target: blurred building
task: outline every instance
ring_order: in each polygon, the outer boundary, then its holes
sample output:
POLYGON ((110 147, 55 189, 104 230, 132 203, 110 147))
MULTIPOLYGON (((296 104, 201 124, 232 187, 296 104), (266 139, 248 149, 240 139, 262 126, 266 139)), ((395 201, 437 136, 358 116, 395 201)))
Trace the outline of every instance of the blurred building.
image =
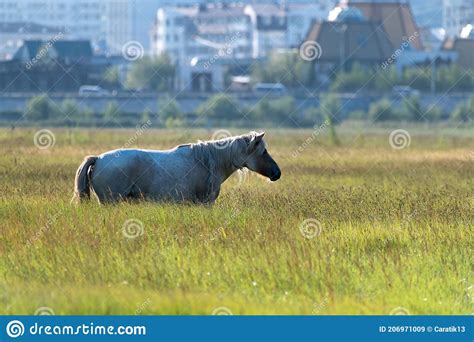
POLYGON ((446 51, 450 51, 457 54, 457 64, 464 69, 474 71, 474 29, 473 25, 469 24, 463 28, 460 36, 456 37, 449 37, 444 41, 442 49, 446 51))
POLYGON ((46 41, 58 36, 62 38, 67 38, 64 28, 47 26, 28 22, 2 22, 0 25, 0 61, 4 60, 8 60, 12 58, 14 54, 22 44, 24 40, 42 40, 46 41))
POLYGON ((409 1, 405 0, 342 0, 338 7, 343 9, 349 6, 358 9, 367 20, 374 22, 378 22, 383 28, 394 47, 398 47, 409 39, 411 47, 418 50, 423 50, 423 45, 419 31, 420 31, 417 25, 411 9, 409 1))
POLYGON ((474 24, 474 0, 443 0, 443 27, 446 31, 446 35, 450 37, 454 37, 459 35, 463 27, 469 24, 474 24))
POLYGON ((321 20, 326 17, 329 6, 327 0, 314 2, 292 2, 277 4, 270 2, 245 4, 223 2, 190 6, 164 6, 158 9, 152 34, 152 52, 155 56, 166 52, 178 66, 177 89, 223 90, 224 72, 230 68, 246 70, 253 59, 267 57, 273 50, 293 48, 300 45, 314 21, 321 20))
POLYGON ((346 70, 356 63, 364 66, 371 67, 375 65, 381 65, 392 53, 394 49, 387 33, 381 28, 379 23, 374 21, 369 21, 358 8, 348 7, 343 7, 334 17, 330 17, 330 21, 315 23, 309 32, 307 37, 307 41, 313 41, 318 43, 319 52, 319 57, 315 59, 316 71, 322 82, 327 81, 325 75, 329 76, 334 69, 342 69, 346 70))
POLYGON ((124 45, 131 40, 138 41, 143 47, 145 53, 149 51, 150 43, 149 37, 156 11, 160 5, 158 1, 144 0, 137 1, 121 0, 0 0, 0 22, 4 23, 23 22, 63 28, 65 32, 73 39, 85 39, 90 40, 96 52, 120 53, 124 45))
POLYGON ((59 27, 64 29, 64 34, 68 34, 72 39, 86 39, 98 44, 105 39, 104 21, 105 9, 106 9, 104 1, 96 0, 77 0, 73 1, 67 0, 0 0, 0 22, 5 23, 12 23, 17 22, 32 23, 46 26, 59 27))
POLYGON ((79 40, 59 40, 53 39, 48 41, 34 40, 25 40, 18 49, 11 60, 0 62, 0 92, 73 92, 78 90, 81 85, 88 84, 99 84, 106 69, 109 65, 107 61, 100 58, 96 59, 89 41, 79 40))

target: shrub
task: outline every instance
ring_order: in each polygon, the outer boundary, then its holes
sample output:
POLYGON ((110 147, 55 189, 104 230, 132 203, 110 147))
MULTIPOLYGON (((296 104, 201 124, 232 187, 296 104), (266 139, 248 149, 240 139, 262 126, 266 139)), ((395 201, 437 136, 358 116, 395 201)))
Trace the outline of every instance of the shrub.
POLYGON ((405 97, 403 100, 402 110, 403 110, 400 116, 400 118, 404 118, 410 121, 422 121, 424 118, 424 113, 421 107, 420 101, 418 96, 408 96, 410 97, 405 97))
POLYGON ((33 120, 43 120, 52 118, 57 117, 58 113, 57 108, 45 94, 40 96, 34 97, 29 100, 26 106, 25 118, 33 120))
POLYGON ((233 98, 225 94, 218 94, 211 97, 205 102, 198 107, 197 112, 198 116, 204 116, 208 117, 215 118, 236 119, 241 117, 241 113, 236 102, 235 102, 233 98))
POLYGON ((462 103, 458 104, 451 114, 451 117, 454 121, 459 122, 467 122, 473 120, 474 120, 474 98, 470 98, 464 103, 462 103))
POLYGON ((369 111, 368 116, 370 120, 374 122, 381 121, 387 121, 394 120, 398 119, 397 114, 394 110, 390 101, 386 99, 381 99, 381 100, 371 103, 369 107, 369 111))

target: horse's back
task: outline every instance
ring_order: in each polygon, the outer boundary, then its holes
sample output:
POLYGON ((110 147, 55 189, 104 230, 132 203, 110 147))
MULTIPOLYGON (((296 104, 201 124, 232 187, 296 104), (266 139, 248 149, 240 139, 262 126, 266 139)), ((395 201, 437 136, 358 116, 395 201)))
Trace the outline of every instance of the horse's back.
POLYGON ((145 196, 156 199, 159 199, 166 194, 171 193, 176 189, 181 192, 188 187, 184 186, 186 170, 192 167, 189 152, 179 148, 165 151, 133 149, 120 149, 107 152, 99 156, 94 169, 92 181, 94 190, 100 198, 110 196, 114 199, 117 197, 126 197, 145 196))

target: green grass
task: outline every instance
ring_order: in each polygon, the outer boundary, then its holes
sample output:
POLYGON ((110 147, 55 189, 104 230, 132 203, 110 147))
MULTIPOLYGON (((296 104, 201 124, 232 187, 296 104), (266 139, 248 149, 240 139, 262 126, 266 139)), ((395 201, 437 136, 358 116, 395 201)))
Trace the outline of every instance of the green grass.
MULTIPOLYGON (((341 147, 332 147, 326 135, 318 135, 299 153, 293 154, 313 132, 309 131, 268 131, 266 137, 270 152, 283 171, 281 180, 273 184, 253 174, 240 180, 234 176, 225 185, 214 207, 147 203, 100 206, 94 201, 77 206, 70 205, 74 174, 85 154, 96 154, 125 145, 136 133, 132 130, 55 130, 56 145, 41 151, 33 143, 34 129, 0 130, 0 213, 1 227, 0 250, 0 314, 33 314, 38 307, 48 307, 58 314, 211 314, 215 308, 226 307, 234 314, 387 314, 400 306, 412 314, 468 314, 472 312, 472 256, 474 144, 472 130, 441 129, 431 134, 421 128, 413 129, 410 146, 402 150, 393 150, 387 141, 390 130, 377 129, 361 136, 345 127, 339 132, 341 147), (129 218, 143 222, 144 234, 134 239, 124 237, 122 227, 129 218), (299 229, 303 221, 312 218, 321 223, 321 233, 312 238, 305 238, 299 229)), ((213 132, 148 130, 129 145, 147 148, 168 148, 180 143, 209 138, 213 132)))

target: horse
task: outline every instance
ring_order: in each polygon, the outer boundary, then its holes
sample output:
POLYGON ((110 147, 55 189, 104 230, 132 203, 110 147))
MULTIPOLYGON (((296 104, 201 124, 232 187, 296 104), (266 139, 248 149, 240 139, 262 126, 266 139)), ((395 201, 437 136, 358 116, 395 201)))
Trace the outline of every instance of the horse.
POLYGON ((75 178, 74 194, 73 199, 79 202, 90 198, 92 189, 100 203, 113 203, 123 200, 141 199, 145 200, 158 201, 205 203, 214 203, 219 194, 222 183, 238 170, 247 168, 275 182, 281 177, 281 171, 278 165, 270 155, 267 150, 263 132, 258 133, 253 131, 247 134, 215 140, 180 145, 168 150, 120 149, 109 151, 97 156, 87 156, 77 170, 75 178))

